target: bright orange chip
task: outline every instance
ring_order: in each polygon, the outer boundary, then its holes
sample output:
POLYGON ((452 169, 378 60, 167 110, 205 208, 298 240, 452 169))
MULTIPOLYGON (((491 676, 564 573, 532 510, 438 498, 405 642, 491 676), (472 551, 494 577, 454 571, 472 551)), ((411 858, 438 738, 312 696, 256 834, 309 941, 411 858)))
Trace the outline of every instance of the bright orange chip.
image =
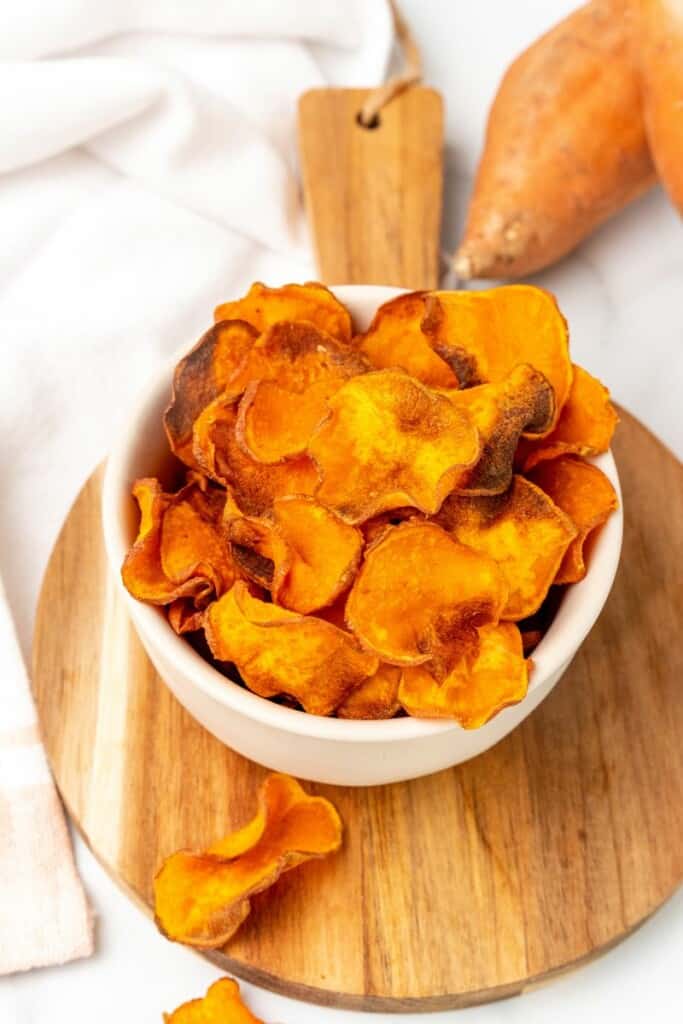
POLYGON ((367 370, 367 365, 359 354, 308 323, 277 323, 262 335, 252 349, 238 377, 238 382, 247 386, 240 405, 236 429, 237 439, 249 456, 264 463, 276 463, 304 451, 314 430, 326 415, 328 400, 344 381, 367 370))
POLYGON ((302 615, 252 597, 245 583, 239 580, 225 596, 211 605, 205 618, 205 633, 214 657, 221 661, 233 661, 248 688, 266 698, 287 693, 311 713, 321 715, 331 714, 351 690, 376 671, 378 664, 377 658, 361 650, 354 637, 322 619, 302 615))
POLYGON ((337 717, 349 719, 390 719, 399 711, 398 690, 401 677, 401 668, 382 663, 374 675, 362 683, 348 695, 337 709, 337 717))
POLYGON ((254 819, 241 829, 215 844, 204 853, 177 852, 166 860, 154 879, 155 914, 158 927, 169 939, 202 948, 216 948, 225 944, 234 934, 249 913, 251 896, 269 887, 285 872, 312 858, 320 858, 339 849, 342 837, 342 825, 336 809, 326 798, 308 796, 297 781, 285 775, 270 774, 259 791, 259 810, 254 819))
POLYGON ((274 500, 271 519, 241 518, 231 520, 227 525, 228 534, 234 546, 234 558, 248 576, 269 589, 278 605, 305 615, 332 604, 339 595, 350 586, 359 564, 363 543, 361 531, 344 522, 331 511, 307 496, 290 496, 274 500))
POLYGON ((423 331, 422 322, 426 315, 425 304, 425 292, 417 291, 396 297, 379 307, 367 332, 356 337, 353 341, 375 369, 401 368, 420 381, 433 387, 453 388, 458 386, 458 378, 450 366, 433 349, 423 331))
POLYGON ((571 520, 541 489, 519 475, 515 475, 509 490, 501 495, 473 497, 452 494, 446 500, 437 518, 438 523, 463 544, 494 559, 499 566, 508 586, 508 597, 501 614, 502 619, 519 620, 535 612, 542 603, 577 532, 571 520))
POLYGON ((407 521, 396 527, 389 527, 369 549, 347 600, 346 617, 348 625, 366 648, 375 652, 383 660, 394 665, 417 665, 429 662, 434 675, 444 678, 465 649, 471 647, 474 627, 498 620, 507 600, 507 587, 500 569, 493 559, 464 546, 433 522, 407 521))
POLYGON ((160 553, 161 567, 166 577, 174 584, 180 584, 197 577, 209 579, 214 595, 219 596, 229 589, 235 578, 235 568, 227 539, 221 527, 222 499, 219 506, 212 507, 207 497, 194 483, 172 497, 164 516, 161 530, 160 553))
POLYGON ((568 548, 555 578, 556 584, 566 584, 580 581, 586 574, 586 545, 590 536, 603 525, 618 505, 617 495, 611 483, 601 470, 577 457, 571 456, 562 456, 542 462, 531 472, 530 477, 566 514, 576 526, 578 533, 568 548))
POLYGON ((213 595, 219 595, 231 586, 235 575, 229 547, 209 506, 215 501, 215 496, 207 497, 201 493, 200 485, 190 484, 176 494, 164 494, 158 480, 146 478, 135 482, 132 493, 139 505, 141 516, 137 539, 127 554, 122 567, 122 579, 129 592, 138 599, 153 604, 164 605, 183 597, 192 597, 197 608, 203 607, 213 595))
POLYGON ((304 392, 312 385, 324 380, 329 382, 330 393, 334 391, 333 382, 338 386, 345 380, 368 369, 367 364, 358 352, 308 322, 278 322, 266 329, 249 351, 242 365, 230 384, 232 393, 244 391, 248 384, 258 381, 276 381, 283 388, 298 393, 304 392))
POLYGON ((352 330, 351 319, 348 311, 325 286, 317 282, 309 282, 303 285, 289 284, 271 289, 260 282, 255 282, 244 297, 238 300, 221 304, 215 309, 215 320, 242 319, 261 332, 279 321, 308 321, 338 340, 347 343, 351 340, 352 330))
POLYGON ((264 1024, 261 1020, 255 1017, 242 1002, 238 983, 230 978, 223 978, 211 985, 203 999, 195 999, 180 1006, 171 1014, 164 1014, 164 1024, 264 1024))
POLYGON ((572 386, 556 426, 548 436, 537 442, 526 440, 521 443, 518 453, 518 462, 527 472, 540 462, 565 454, 573 454, 589 457, 608 451, 619 418, 611 402, 608 390, 599 380, 574 363, 572 386))
MULTIPOLYGON (((555 399, 554 412, 545 434, 555 425, 569 393, 572 379, 572 366, 569 358, 567 325, 552 295, 543 289, 529 285, 510 285, 483 291, 432 291, 427 302, 428 314, 423 324, 423 329, 437 353, 453 367, 462 386, 501 381, 519 364, 529 364, 546 377, 553 389, 555 399)), ((529 429, 526 434, 533 437, 534 431, 529 429)))
POLYGON ((273 599, 285 607, 303 614, 308 614, 333 603, 337 597, 351 585, 359 564, 363 545, 363 537, 359 530, 342 521, 338 516, 309 497, 290 496, 274 500, 273 507, 275 528, 284 540, 290 554, 288 569, 273 589, 273 599))
POLYGON ((454 719, 465 729, 479 728, 505 707, 518 703, 526 696, 528 685, 528 667, 523 655, 521 635, 518 628, 512 623, 502 622, 497 625, 482 626, 478 631, 479 640, 478 652, 474 658, 465 657, 457 663, 444 681, 440 684, 422 667, 403 669, 399 691, 399 701, 408 714, 417 717, 454 719))
POLYGON ((207 407, 195 423, 193 449, 196 461, 211 478, 230 490, 232 503, 236 504, 243 515, 259 516, 270 511, 274 498, 292 494, 313 494, 320 480, 316 466, 307 455, 292 458, 274 466, 267 466, 252 459, 242 450, 236 439, 237 403, 233 400, 218 399, 207 407))
POLYGON ((175 454, 190 466, 194 465, 192 450, 192 432, 194 423, 204 408, 224 391, 242 364, 259 334, 250 324, 239 320, 216 323, 177 366, 174 375, 172 400, 164 415, 164 424, 170 447, 175 454))
POLYGON ((479 436, 470 416, 455 407, 448 398, 428 388, 401 371, 381 370, 356 377, 344 384, 329 401, 330 414, 314 435, 307 449, 321 470, 322 481, 316 493, 320 501, 334 509, 343 519, 356 524, 389 509, 412 505, 426 513, 435 513, 463 470, 474 465, 480 454, 479 436))
POLYGON ((552 421, 554 409, 554 396, 551 386, 543 375, 527 364, 519 364, 502 381, 449 392, 450 401, 469 415, 479 431, 482 441, 481 455, 474 467, 465 471, 454 487, 459 493, 476 494, 498 494, 508 489, 512 478, 514 460, 520 437, 524 431, 543 432, 552 421))

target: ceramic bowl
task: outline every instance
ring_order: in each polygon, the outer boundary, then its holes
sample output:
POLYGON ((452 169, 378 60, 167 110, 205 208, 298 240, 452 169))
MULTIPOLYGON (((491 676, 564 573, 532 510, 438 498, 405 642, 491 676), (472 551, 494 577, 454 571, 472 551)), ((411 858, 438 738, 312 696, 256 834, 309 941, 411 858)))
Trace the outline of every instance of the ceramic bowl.
MULTIPOLYGON (((109 455, 103 489, 103 528, 110 567, 119 582, 135 629, 162 679, 189 713, 224 744, 257 763, 304 779, 353 786, 381 784, 423 776, 473 758, 500 741, 538 706, 555 686, 598 617, 609 593, 619 561, 623 520, 621 508, 612 515, 594 543, 587 578, 567 590, 552 625, 533 654, 534 667, 527 696, 522 702, 504 710, 482 728, 468 731, 451 722, 404 717, 385 721, 356 721, 319 717, 275 704, 256 695, 221 674, 170 628, 162 610, 134 601, 120 583, 120 566, 137 530, 137 513, 130 495, 132 482, 140 476, 157 475, 163 480, 173 472, 162 424, 162 414, 169 399, 173 368, 179 356, 146 389, 131 414, 127 428, 109 455)), ((376 286, 345 286, 332 289, 350 311, 357 329, 365 329, 377 307, 401 290, 376 286)), ((594 460, 620 492, 617 470, 610 452, 594 460)))

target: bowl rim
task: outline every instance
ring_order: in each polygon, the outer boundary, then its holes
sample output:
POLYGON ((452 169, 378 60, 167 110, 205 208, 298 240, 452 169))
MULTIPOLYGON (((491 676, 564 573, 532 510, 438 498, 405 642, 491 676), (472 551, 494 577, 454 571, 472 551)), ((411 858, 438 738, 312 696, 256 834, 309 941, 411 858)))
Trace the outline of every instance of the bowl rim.
MULTIPOLYGON (((185 344, 141 390, 132 406, 127 425, 110 452, 106 463, 101 502, 103 530, 108 562, 137 631, 203 693, 220 704, 259 723, 288 733, 332 741, 395 742, 465 730, 454 720, 413 718, 409 716, 382 720, 357 720, 318 716, 273 703, 224 676, 171 628, 161 608, 140 603, 127 592, 120 577, 120 567, 130 544, 122 511, 130 496, 131 478, 126 468, 152 409, 159 407, 169 394, 175 364, 188 351, 185 344)), ((600 614, 610 592, 620 558, 623 529, 623 504, 618 472, 611 450, 590 460, 604 472, 615 488, 620 503, 594 541, 588 574, 566 594, 553 622, 533 654, 534 667, 525 700, 501 711, 481 729, 524 706, 531 694, 568 665, 600 614)), ((375 307, 408 289, 374 285, 338 285, 329 288, 344 303, 352 307, 359 301, 375 307)))

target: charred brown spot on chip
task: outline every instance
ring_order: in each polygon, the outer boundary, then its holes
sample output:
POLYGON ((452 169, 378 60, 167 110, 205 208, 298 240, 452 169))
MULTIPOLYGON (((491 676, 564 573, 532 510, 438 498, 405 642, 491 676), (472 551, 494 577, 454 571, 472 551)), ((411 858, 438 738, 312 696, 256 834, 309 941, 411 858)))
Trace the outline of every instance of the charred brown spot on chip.
POLYGON ((517 458, 518 463, 527 472, 541 462, 566 454, 593 456, 607 451, 618 421, 618 416, 611 402, 608 390, 599 380, 574 363, 572 386, 558 421, 552 432, 541 440, 525 440, 520 443, 517 458))
POLYGON ((192 464, 191 442, 193 425, 204 408, 226 389, 245 358, 258 335, 255 329, 243 321, 233 320, 216 323, 178 365, 175 370, 172 399, 164 415, 164 425, 171 449, 179 457, 192 464))
POLYGON ((476 465, 462 474, 454 487, 458 492, 472 494, 495 494, 507 489, 511 481, 516 452, 521 435, 531 429, 544 431, 552 421, 554 410, 554 393, 546 378, 528 364, 519 364, 501 381, 449 393, 450 400, 469 414, 479 430, 483 444, 481 455, 476 465))

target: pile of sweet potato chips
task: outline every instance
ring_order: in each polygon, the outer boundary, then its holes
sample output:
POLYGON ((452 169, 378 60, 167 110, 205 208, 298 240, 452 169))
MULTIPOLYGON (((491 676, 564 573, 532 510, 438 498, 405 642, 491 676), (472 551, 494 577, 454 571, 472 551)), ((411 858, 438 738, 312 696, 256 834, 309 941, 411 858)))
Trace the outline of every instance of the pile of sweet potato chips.
POLYGON ((178 634, 203 631, 214 660, 252 691, 311 713, 349 718, 387 718, 401 714, 452 719, 474 729, 526 695, 530 665, 526 656, 542 637, 558 587, 584 578, 594 535, 617 505, 614 489, 599 468, 583 460, 607 450, 618 418, 601 383, 570 361, 567 326, 552 296, 538 287, 517 285, 479 292, 417 292, 400 295, 379 308, 366 333, 356 334, 348 311, 324 285, 311 283, 272 288, 256 283, 243 298, 217 307, 215 324, 178 366, 164 424, 172 452, 185 466, 183 483, 168 493, 156 479, 137 480, 132 491, 140 507, 140 532, 122 567, 124 585, 137 599, 166 607, 170 624, 178 634))

